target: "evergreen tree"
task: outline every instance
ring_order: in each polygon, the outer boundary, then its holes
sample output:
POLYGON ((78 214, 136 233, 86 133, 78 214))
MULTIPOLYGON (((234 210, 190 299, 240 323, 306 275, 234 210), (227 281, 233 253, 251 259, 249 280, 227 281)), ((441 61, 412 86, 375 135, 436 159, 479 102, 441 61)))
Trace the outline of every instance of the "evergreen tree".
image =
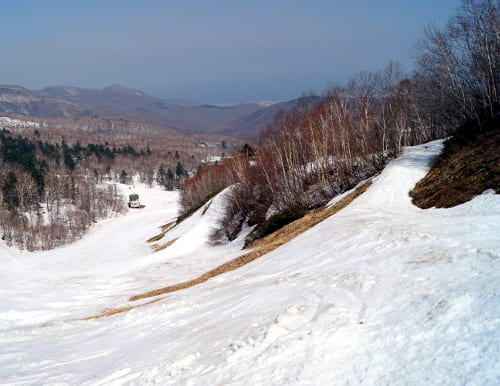
POLYGON ((179 161, 176 167, 176 173, 177 177, 179 177, 184 174, 186 174, 186 173, 181 163, 179 161))
POLYGON ((70 151, 67 147, 65 148, 63 148, 63 157, 64 163, 70 170, 74 170, 75 166, 75 163, 70 151))
POLYGON ((169 169, 168 169, 166 174, 167 180, 166 185, 166 189, 170 191, 174 190, 174 173, 169 169))
POLYGON ((255 153, 255 149, 251 146, 249 144, 245 143, 242 147, 240 151, 240 153, 245 154, 250 158, 254 157, 255 153))
POLYGON ((7 175, 3 185, 2 184, 3 199, 3 203, 6 204, 9 209, 13 209, 19 205, 19 196, 16 187, 17 179, 16 175, 13 171, 9 171, 7 175))
POLYGON ((37 184, 37 192, 39 196, 41 196, 43 192, 45 184, 44 174, 42 170, 37 168, 34 168, 31 173, 32 178, 34 179, 37 184))

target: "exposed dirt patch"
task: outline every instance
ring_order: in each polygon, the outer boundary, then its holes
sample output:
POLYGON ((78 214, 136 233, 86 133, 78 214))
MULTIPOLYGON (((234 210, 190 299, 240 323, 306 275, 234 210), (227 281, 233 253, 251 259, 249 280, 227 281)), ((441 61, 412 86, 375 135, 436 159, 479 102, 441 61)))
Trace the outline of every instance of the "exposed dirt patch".
POLYGON ((500 119, 497 119, 481 129, 465 128, 446 143, 443 153, 424 179, 420 181, 410 193, 414 204, 424 209, 432 207, 452 207, 464 203, 488 189, 493 189, 496 193, 500 193, 500 119))
POLYGON ((133 301, 156 296, 188 288, 204 282, 216 276, 239 268, 286 243, 307 230, 344 208, 365 191, 371 184, 370 180, 332 206, 327 208, 322 208, 307 214, 303 217, 287 225, 273 233, 262 238, 256 241, 252 244, 253 249, 249 252, 221 265, 210 271, 192 280, 140 294, 132 296, 129 300, 133 301))

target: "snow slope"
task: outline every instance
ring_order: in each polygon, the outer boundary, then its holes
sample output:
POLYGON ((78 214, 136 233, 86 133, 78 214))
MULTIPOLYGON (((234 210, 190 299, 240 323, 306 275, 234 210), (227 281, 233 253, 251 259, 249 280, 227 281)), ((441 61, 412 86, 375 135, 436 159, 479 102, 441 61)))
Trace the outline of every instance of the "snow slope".
POLYGON ((175 213, 175 194, 154 190, 139 192, 147 208, 101 224, 78 243, 46 253, 18 253, 0 245, 0 384, 180 384, 199 385, 232 383, 237 384, 500 384, 500 196, 486 193, 463 205, 450 209, 421 210, 411 205, 408 191, 425 175, 434 156, 442 149, 440 141, 405 149, 403 156, 391 162, 370 188, 350 206, 276 250, 235 271, 223 274, 195 287, 169 294, 157 302, 109 317, 91 320, 74 320, 96 314, 104 308, 130 304, 128 296, 192 278, 238 255, 241 242, 214 247, 207 244, 209 231, 222 211, 224 195, 216 197, 204 215, 199 212, 164 237, 162 242, 179 237, 175 244, 155 254, 144 241, 175 213))

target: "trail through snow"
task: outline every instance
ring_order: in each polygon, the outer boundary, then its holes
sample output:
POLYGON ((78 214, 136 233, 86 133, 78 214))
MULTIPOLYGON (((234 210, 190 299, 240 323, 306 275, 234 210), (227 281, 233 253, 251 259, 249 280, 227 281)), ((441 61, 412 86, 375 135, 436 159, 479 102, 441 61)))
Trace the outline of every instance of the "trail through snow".
POLYGON ((406 149, 402 157, 391 162, 370 188, 348 207, 283 246, 245 266, 188 289, 169 294, 164 300, 110 317, 84 321, 74 320, 100 312, 103 308, 132 304, 126 299, 136 293, 189 280, 240 254, 241 242, 210 247, 207 236, 223 210, 224 195, 216 196, 204 216, 200 211, 167 234, 161 242, 180 237, 173 245, 155 254, 145 241, 177 213, 176 194, 136 187, 146 208, 100 224, 87 236, 73 245, 43 253, 19 253, 0 244, 0 384, 180 384, 199 385, 233 383, 240 384, 500 384, 500 196, 488 192, 457 208, 420 210, 412 205, 407 192, 425 175, 434 157, 441 150, 441 141, 406 149))

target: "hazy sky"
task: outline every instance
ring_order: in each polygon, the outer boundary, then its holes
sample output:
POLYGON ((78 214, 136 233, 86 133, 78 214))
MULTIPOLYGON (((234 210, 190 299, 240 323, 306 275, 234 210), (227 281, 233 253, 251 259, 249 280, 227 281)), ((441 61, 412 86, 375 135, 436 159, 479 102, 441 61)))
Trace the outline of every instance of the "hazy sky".
POLYGON ((167 98, 184 98, 206 103, 220 103, 250 100, 280 100, 294 98, 309 90, 320 93, 330 82, 343 81, 362 70, 376 71, 392 60, 400 62, 411 71, 411 48, 425 26, 432 22, 443 25, 461 0, 282 0, 247 0, 162 1, 144 0, 85 0, 78 1, 0 0, 0 84, 18 84, 32 90, 51 85, 69 85, 81 87, 100 88, 115 84, 142 90, 152 95, 167 98))

